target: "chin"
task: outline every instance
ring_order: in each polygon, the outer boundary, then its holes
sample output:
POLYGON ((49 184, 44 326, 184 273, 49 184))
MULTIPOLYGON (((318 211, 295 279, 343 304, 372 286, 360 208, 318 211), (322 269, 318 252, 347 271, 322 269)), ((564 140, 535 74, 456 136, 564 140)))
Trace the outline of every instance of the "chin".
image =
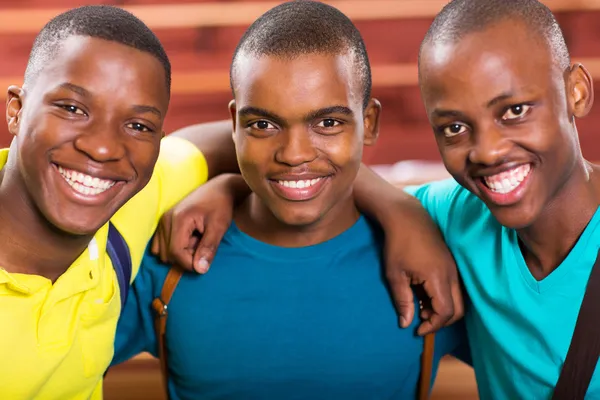
POLYGON ((277 215, 277 219, 278 219, 285 224, 291 226, 299 227, 312 225, 317 222, 321 219, 321 215, 319 213, 297 212, 290 212, 291 210, 287 209, 277 215))
POLYGON ((62 216, 55 216, 53 217, 47 218, 50 224, 59 231, 68 235, 77 236, 82 236, 95 235, 100 228, 108 222, 110 216, 96 216, 93 218, 73 218, 62 216))
POLYGON ((500 224, 507 228, 517 230, 525 228, 532 225, 535 220, 535 214, 531 210, 519 209, 515 207, 506 207, 501 209, 495 208, 496 209, 489 208, 493 215, 500 224))

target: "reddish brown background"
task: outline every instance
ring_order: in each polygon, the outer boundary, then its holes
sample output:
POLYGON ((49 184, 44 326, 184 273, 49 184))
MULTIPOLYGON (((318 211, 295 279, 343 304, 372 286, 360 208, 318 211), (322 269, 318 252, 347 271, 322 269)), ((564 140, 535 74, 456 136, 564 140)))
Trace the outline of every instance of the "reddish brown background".
MULTIPOLYGON (((366 162, 373 164, 390 163, 405 159, 418 159, 439 160, 431 131, 427 123, 417 87, 413 86, 375 87, 374 96, 380 99, 384 107, 382 135, 377 145, 366 152, 366 162)), ((227 70, 233 50, 245 27, 241 26, 217 27, 155 29, 171 57, 174 74, 207 70, 227 70)), ((369 21, 358 21, 357 25, 363 34, 374 66, 398 63, 416 63, 418 45, 430 22, 430 18, 369 21)), ((227 104, 231 96, 226 89, 218 93, 174 94, 166 123, 167 132, 194 123, 219 119, 228 117, 227 104)), ((600 16, 600 11, 577 11, 558 13, 558 15, 574 58, 600 58, 600 24, 595 23, 600 16)), ((0 33, 0 81, 10 78, 19 84, 26 65, 28 55, 35 33, 0 33)), ((68 7, 85 4, 101 3, 119 5, 160 4, 172 4, 176 2, 164 0, 101 1, 51 0, 24 0, 12 2, 1 0, 0 5, 0 14, 3 8, 15 8, 26 9, 68 7)), ((579 122, 581 141, 584 153, 588 158, 600 160, 600 140, 595 131, 600 121, 600 116, 595 107, 590 116, 579 122)), ((0 146, 7 146, 10 140, 5 124, 0 124, 0 146)), ((206 3, 201 0, 179 0, 175 3, 206 3)), ((222 3, 248 2, 250 0, 221 0, 222 3)))

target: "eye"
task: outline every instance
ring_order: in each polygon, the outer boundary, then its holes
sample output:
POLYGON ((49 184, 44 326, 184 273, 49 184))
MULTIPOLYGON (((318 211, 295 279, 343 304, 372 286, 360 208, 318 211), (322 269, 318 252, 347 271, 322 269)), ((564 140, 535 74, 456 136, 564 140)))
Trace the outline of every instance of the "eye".
POLYGON ((508 121, 518 119, 524 116, 528 113, 531 108, 531 106, 523 104, 518 104, 520 105, 515 105, 510 107, 507 109, 502 117, 502 120, 508 121))
POLYGON ((251 128, 259 130, 263 130, 276 129, 274 125, 269 122, 265 120, 259 120, 249 125, 251 128))
POLYGON ((466 132, 467 131, 467 127, 461 124, 456 123, 447 126, 443 128, 443 132, 446 137, 453 137, 461 134, 466 132))
POLYGON ((67 112, 79 115, 86 115, 86 113, 78 107, 73 105, 59 105, 59 107, 60 107, 67 111, 67 112))
POLYGON ((136 131, 143 132, 151 132, 152 130, 146 126, 140 123, 134 122, 132 123, 126 124, 127 128, 132 129, 136 131))
POLYGON ((332 128, 337 126, 340 125, 340 122, 336 120, 330 118, 320 121, 317 125, 318 127, 325 128, 332 128))

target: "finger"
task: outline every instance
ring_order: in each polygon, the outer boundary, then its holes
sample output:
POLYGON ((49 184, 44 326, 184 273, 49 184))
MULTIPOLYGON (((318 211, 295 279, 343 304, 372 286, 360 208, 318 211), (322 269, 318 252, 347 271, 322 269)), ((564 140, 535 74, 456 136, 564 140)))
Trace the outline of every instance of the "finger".
POLYGON ((151 253, 156 256, 162 260, 163 257, 161 252, 164 252, 164 238, 165 232, 170 231, 171 227, 171 212, 169 211, 164 214, 160 220, 157 228, 153 236, 151 248, 151 253))
POLYGON ((169 261, 168 254, 168 249, 167 245, 169 242, 167 233, 165 229, 162 229, 159 236, 160 238, 159 240, 160 244, 159 255, 162 262, 162 263, 166 263, 169 261))
POLYGON ((392 295, 395 308, 399 318, 399 325, 403 328, 409 327, 413 320, 415 311, 414 308, 414 295, 410 284, 411 282, 409 277, 402 271, 395 271, 387 275, 387 279, 392 295))
POLYGON ((216 222, 210 222, 206 227, 205 231, 194 253, 193 260, 194 269, 199 273, 203 274, 207 272, 214 258, 217 248, 228 228, 227 224, 216 222))
POLYGON ((423 335, 434 332, 442 328, 454 315, 454 304, 452 296, 452 292, 449 281, 446 277, 435 277, 424 282, 423 288, 429 300, 430 307, 424 307, 425 309, 430 308, 432 313, 419 327, 417 331, 418 335, 423 335))
POLYGON ((465 314, 465 307, 463 295, 463 291, 460 283, 457 278, 457 280, 453 282, 451 288, 453 300, 454 308, 454 314, 452 318, 447 322, 446 326, 450 325, 461 319, 465 314))
POLYGON ((150 250, 153 255, 157 256, 159 252, 160 248, 159 236, 160 228, 158 228, 152 238, 151 246, 150 250))
POLYGON ((204 231, 204 218, 201 216, 184 216, 182 215, 177 218, 172 225, 172 230, 168 248, 169 248, 169 255, 172 261, 183 268, 190 271, 194 271, 193 260, 193 255, 196 247, 190 247, 190 244, 194 244, 193 238, 196 231, 204 231))

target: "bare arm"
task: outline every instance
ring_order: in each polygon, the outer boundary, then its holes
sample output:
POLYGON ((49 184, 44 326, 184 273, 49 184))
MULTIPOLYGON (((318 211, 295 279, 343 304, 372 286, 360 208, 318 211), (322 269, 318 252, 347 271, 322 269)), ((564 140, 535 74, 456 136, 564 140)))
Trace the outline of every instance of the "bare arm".
POLYGON ((359 209, 380 223, 386 235, 385 257, 386 261, 386 277, 390 286, 397 311, 400 317, 400 326, 407 327, 414 318, 414 298, 411 286, 416 286, 424 292, 420 299, 424 305, 420 316, 425 320, 417 331, 421 334, 433 332, 461 317, 464 313, 464 309, 456 265, 437 226, 418 200, 388 182, 363 165, 356 180, 354 191, 355 200, 359 209))
POLYGON ((239 173, 234 144, 232 136, 233 130, 233 126, 231 120, 225 120, 221 121, 205 123, 193 125, 175 131, 171 135, 183 138, 193 143, 203 154, 207 162, 208 166, 209 179, 224 173, 239 173))

